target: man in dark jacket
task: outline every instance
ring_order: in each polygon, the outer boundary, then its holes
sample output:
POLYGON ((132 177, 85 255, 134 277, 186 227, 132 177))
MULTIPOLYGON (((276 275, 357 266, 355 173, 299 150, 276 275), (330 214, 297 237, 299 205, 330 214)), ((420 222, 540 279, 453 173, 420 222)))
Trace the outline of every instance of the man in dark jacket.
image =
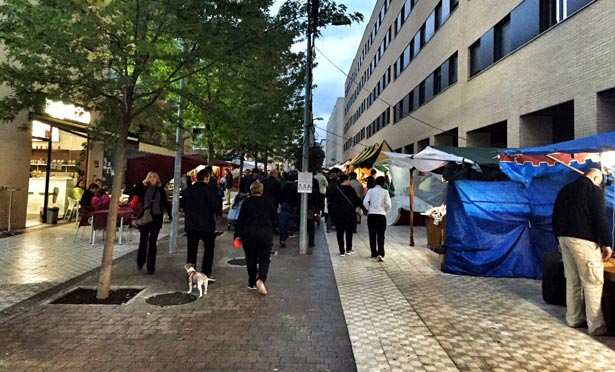
POLYGON ((215 221, 215 214, 221 207, 221 202, 208 183, 210 182, 210 173, 206 168, 197 173, 197 182, 193 185, 185 190, 183 195, 185 216, 185 229, 187 236, 187 263, 192 263, 196 269, 196 263, 199 243, 202 239, 204 243, 204 253, 202 265, 202 272, 212 281, 212 271, 214 255, 216 222, 215 221))
POLYGON ((600 186, 604 177, 599 169, 591 168, 582 176, 575 181, 563 187, 558 194, 555 202, 552 220, 554 233, 558 240, 562 255, 566 280, 566 301, 567 305, 566 322, 568 326, 576 328, 587 322, 589 334, 595 336, 601 335, 607 332, 606 323, 601 308, 601 304, 604 280, 604 266, 603 262, 609 259, 612 253, 608 222, 606 218, 604 196, 600 186))

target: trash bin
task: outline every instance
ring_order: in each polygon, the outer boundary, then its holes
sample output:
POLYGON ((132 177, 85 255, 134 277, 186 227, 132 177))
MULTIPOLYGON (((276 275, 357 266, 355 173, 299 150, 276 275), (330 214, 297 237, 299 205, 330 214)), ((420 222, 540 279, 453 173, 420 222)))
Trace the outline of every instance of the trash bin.
POLYGON ((46 219, 46 223, 51 224, 57 224, 58 221, 59 209, 58 207, 48 207, 47 210, 46 219))
POLYGON ((443 217, 439 224, 435 225, 435 219, 430 216, 426 216, 426 223, 427 243, 428 247, 434 250, 438 249, 444 242, 445 236, 445 232, 446 216, 443 217))

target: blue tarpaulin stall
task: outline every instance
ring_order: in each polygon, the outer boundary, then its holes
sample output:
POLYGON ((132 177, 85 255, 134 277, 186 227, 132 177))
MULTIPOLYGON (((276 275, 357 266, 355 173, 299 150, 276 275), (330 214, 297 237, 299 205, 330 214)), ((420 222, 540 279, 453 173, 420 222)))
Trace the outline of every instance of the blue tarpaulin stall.
MULTIPOLYGON (((573 167, 582 171, 592 167, 600 168, 599 157, 594 155, 615 148, 615 132, 603 134, 542 147, 500 150, 500 168, 512 181, 494 182, 460 180, 450 183, 447 198, 446 260, 442 269, 447 272, 483 276, 506 277, 542 278, 542 258, 544 253, 557 250, 557 243, 553 235, 551 225, 552 208, 557 194, 563 186, 581 176, 568 167, 573 167)), ((613 186, 607 188, 607 213, 611 217, 613 209, 613 186)))

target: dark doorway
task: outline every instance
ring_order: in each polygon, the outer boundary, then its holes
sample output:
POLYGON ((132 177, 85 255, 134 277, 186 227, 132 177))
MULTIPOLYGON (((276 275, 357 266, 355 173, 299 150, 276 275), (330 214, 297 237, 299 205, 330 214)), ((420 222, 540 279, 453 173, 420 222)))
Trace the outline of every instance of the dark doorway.
POLYGON ((458 147, 458 128, 454 128, 439 134, 434 137, 434 146, 449 146, 458 147))
POLYGON ((540 146, 574 139, 574 101, 569 101, 530 113, 521 116, 520 121, 519 143, 520 147, 540 146))
POLYGON ((466 135, 467 137, 467 147, 484 147, 507 148, 507 121, 503 121, 471 131, 468 131, 466 135))

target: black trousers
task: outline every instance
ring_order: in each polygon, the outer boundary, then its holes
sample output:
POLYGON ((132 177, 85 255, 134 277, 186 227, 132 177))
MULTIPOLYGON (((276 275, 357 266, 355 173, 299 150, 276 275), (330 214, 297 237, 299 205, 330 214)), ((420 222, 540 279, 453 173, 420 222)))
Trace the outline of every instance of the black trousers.
POLYGON ((353 234, 356 229, 356 222, 352 220, 347 221, 336 221, 336 233, 339 251, 341 254, 352 251, 352 244, 353 234), (346 244, 344 249, 344 236, 346 240, 346 244))
POLYGON ((187 231, 187 259, 186 263, 192 263, 198 271, 196 263, 197 259, 199 242, 202 240, 204 244, 204 251, 201 270, 206 276, 210 277, 212 274, 214 256, 215 240, 215 232, 187 231))
POLYGON ((367 219, 370 245, 371 253, 371 257, 377 257, 378 255, 384 257, 385 255, 384 245, 386 226, 386 216, 377 214, 368 214, 367 219))
POLYGON ((159 220, 155 219, 152 222, 140 228, 140 236, 137 257, 137 264, 140 269, 145 263, 148 272, 154 272, 156 266, 157 244, 158 235, 162 225, 162 219, 159 220))
POLYGON ((248 282, 249 286, 255 286, 257 279, 259 279, 266 283, 270 263, 271 247, 272 246, 271 241, 248 239, 242 239, 242 243, 246 258, 246 264, 249 278, 248 282))

